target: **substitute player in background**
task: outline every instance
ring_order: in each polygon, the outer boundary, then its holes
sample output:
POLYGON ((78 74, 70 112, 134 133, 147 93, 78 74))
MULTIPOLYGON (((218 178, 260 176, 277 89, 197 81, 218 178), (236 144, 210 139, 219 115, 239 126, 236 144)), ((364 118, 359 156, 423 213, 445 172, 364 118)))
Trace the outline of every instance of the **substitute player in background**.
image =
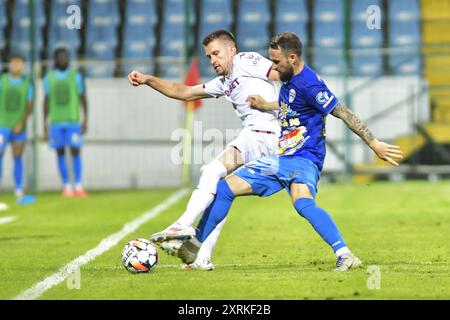
POLYGON ((50 146, 56 150, 58 166, 63 185, 63 197, 70 197, 74 196, 82 198, 88 196, 82 185, 82 162, 80 154, 82 143, 82 135, 86 133, 87 127, 87 113, 88 109, 83 80, 81 74, 74 68, 69 67, 70 62, 69 51, 65 48, 57 48, 54 53, 55 64, 54 69, 48 72, 44 79, 45 100, 44 101, 44 136, 49 138, 50 146), (65 152, 66 147, 70 148, 72 158, 75 184, 75 188, 73 189, 69 179, 67 163, 65 152), (80 123, 80 108, 83 108, 83 121, 80 123), (50 121, 50 130, 48 124, 48 117, 50 121))
MULTIPOLYGON (((203 85, 191 86, 171 82, 149 75, 145 75, 137 71, 131 72, 128 77, 131 84, 135 86, 145 84, 171 98, 189 101, 212 97, 217 98, 223 96, 232 103, 238 117, 242 120, 243 128, 239 134, 215 160, 202 167, 202 173, 197 188, 193 191, 186 210, 178 220, 162 232, 152 235, 150 239, 163 247, 168 244, 167 240, 175 238, 189 238, 195 236, 195 231, 192 226, 198 216, 210 205, 214 198, 218 181, 236 168, 248 162, 268 155, 276 151, 279 132, 276 110, 264 110, 252 109, 247 101, 248 95, 260 95, 268 101, 275 101, 277 97, 277 91, 271 80, 278 80, 278 74, 272 70, 272 62, 257 53, 251 52, 238 53, 235 40, 232 34, 224 30, 218 30, 205 37, 203 41, 205 52, 216 72, 219 76, 203 85)), ((214 269, 211 260, 211 253, 225 221, 223 221, 205 242, 199 255, 202 259, 195 266, 201 269, 208 270, 214 269)))
MULTIPOLYGON (((197 227, 196 238, 186 241, 181 247, 177 255, 186 262, 194 261, 196 253, 201 244, 228 213, 234 199, 239 196, 250 195, 269 196, 285 188, 291 196, 292 202, 297 212, 311 223, 315 230, 336 254, 337 259, 335 271, 344 271, 361 266, 359 259, 351 253, 330 215, 316 204, 317 185, 326 155, 325 138, 325 118, 329 114, 339 118, 371 148, 378 157, 398 166, 394 159, 403 157, 399 147, 378 141, 356 115, 342 104, 316 73, 305 64, 302 58, 302 44, 295 34, 287 32, 273 38, 269 47, 270 57, 283 82, 279 97, 279 112, 278 117, 281 125, 280 148, 278 154, 250 162, 219 182, 215 200, 205 212, 197 227)), ((261 97, 251 97, 250 100, 258 107, 266 104, 261 97)))
POLYGON ((29 77, 23 74, 25 66, 25 61, 23 57, 18 55, 12 55, 9 60, 9 73, 2 74, 0 82, 0 182, 2 175, 2 165, 4 152, 8 142, 11 142, 14 160, 14 171, 15 193, 17 198, 23 197, 23 161, 22 157, 26 138, 26 124, 28 117, 32 111, 33 91, 33 86, 29 77))

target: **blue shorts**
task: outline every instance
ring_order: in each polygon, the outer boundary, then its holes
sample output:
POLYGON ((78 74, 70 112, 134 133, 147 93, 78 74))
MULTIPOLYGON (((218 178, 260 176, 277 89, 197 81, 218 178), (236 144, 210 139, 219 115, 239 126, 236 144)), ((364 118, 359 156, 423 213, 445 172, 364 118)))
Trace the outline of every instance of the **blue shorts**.
POLYGON ((290 188, 291 183, 295 183, 306 184, 314 198, 317 196, 317 185, 320 177, 320 173, 316 165, 311 160, 296 156, 281 156, 273 155, 250 162, 236 170, 233 174, 248 182, 252 188, 253 194, 265 197, 269 196, 285 188, 291 195, 290 188))
POLYGON ((50 127, 49 141, 50 147, 57 149, 66 147, 77 148, 81 148, 82 144, 81 125, 77 123, 76 124, 70 123, 60 123, 56 124, 51 124, 50 127))
POLYGON ((24 131, 18 134, 14 134, 12 129, 7 128, 3 127, 0 127, 0 152, 3 152, 9 142, 13 143, 17 142, 20 143, 24 143, 26 140, 26 132, 24 131))

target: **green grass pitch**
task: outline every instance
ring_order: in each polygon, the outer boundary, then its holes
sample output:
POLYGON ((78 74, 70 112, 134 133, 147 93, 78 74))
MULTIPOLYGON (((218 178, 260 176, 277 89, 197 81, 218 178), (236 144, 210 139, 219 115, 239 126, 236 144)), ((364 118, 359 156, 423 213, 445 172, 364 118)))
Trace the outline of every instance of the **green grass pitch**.
MULTIPOLYGON (((179 260, 161 252, 157 269, 152 273, 135 275, 128 273, 121 265, 120 256, 124 243, 135 237, 146 237, 170 224, 183 211, 187 197, 149 221, 114 247, 80 269, 79 288, 72 288, 66 280, 45 292, 39 299, 334 299, 450 299, 450 182, 399 182, 395 183, 374 183, 367 185, 321 185, 317 202, 333 216, 351 250, 364 262, 364 268, 345 273, 331 272, 335 262, 334 255, 308 223, 296 213, 285 191, 268 198, 246 197, 237 199, 234 203, 213 257, 217 269, 211 272, 181 270, 179 260), (379 270, 379 282, 374 282, 373 274, 367 272, 369 265, 379 270)), ((10 210, 0 212, 0 217, 15 216, 15 221, 0 225, 0 299, 11 299, 58 270, 64 265, 98 245, 102 239, 118 231, 127 223, 160 203, 176 190, 92 192, 87 200, 62 199, 59 194, 49 193, 39 194, 36 205, 14 206, 12 196, 1 194, 0 201, 10 204, 10 210)))

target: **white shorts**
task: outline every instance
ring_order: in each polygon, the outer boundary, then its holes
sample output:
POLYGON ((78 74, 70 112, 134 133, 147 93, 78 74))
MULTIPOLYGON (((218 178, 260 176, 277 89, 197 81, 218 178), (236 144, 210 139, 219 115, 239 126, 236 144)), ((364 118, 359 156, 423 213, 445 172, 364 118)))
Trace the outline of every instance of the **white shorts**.
POLYGON ((267 156, 276 152, 278 148, 279 132, 279 127, 264 129, 260 129, 257 127, 245 127, 234 140, 233 140, 226 146, 235 146, 240 152, 244 162, 245 163, 267 156))

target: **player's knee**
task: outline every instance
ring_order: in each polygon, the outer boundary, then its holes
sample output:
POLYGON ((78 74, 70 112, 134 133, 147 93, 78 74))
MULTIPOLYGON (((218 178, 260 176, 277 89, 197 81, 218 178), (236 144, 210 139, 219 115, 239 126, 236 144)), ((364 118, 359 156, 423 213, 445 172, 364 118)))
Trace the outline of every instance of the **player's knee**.
POLYGON ((215 160, 210 163, 206 165, 201 168, 202 174, 198 186, 199 189, 206 190, 212 194, 216 194, 217 190, 216 186, 220 179, 226 176, 227 170, 219 160, 215 160))
POLYGON ((227 170, 225 166, 221 162, 217 160, 214 160, 208 164, 201 167, 202 176, 203 175, 212 176, 223 177, 227 174, 227 170))
POLYGON ((310 198, 300 198, 295 201, 294 206, 297 212, 302 216, 304 216, 304 211, 308 208, 312 206, 315 206, 315 200, 310 198))

